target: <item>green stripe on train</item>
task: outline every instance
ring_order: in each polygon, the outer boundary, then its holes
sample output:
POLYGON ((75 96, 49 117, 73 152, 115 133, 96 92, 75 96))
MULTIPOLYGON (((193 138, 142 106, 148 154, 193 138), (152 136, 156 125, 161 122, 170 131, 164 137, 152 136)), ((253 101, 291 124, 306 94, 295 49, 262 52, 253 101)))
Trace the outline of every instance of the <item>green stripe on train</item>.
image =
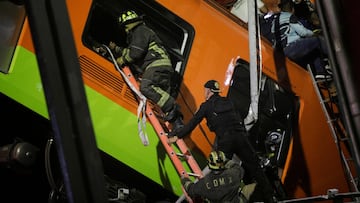
MULTIPOLYGON (((90 112, 98 147, 105 152, 161 185, 172 186, 168 189, 178 195, 182 194, 181 186, 179 177, 170 159, 167 155, 160 142, 151 125, 148 122, 146 128, 150 144, 149 146, 144 146, 141 141, 138 135, 137 124, 137 116, 90 88, 86 86, 85 90, 87 95, 90 112)), ((48 114, 43 89, 35 54, 22 47, 17 47, 13 60, 10 74, 0 74, 0 91, 11 98, 44 117, 48 118, 48 114)))
POLYGON ((11 98, 20 103, 39 114, 47 118, 48 117, 45 99, 42 86, 39 72, 35 55, 31 52, 23 48, 18 46, 14 54, 13 59, 10 70, 10 73, 6 74, 0 74, 0 91, 11 98))

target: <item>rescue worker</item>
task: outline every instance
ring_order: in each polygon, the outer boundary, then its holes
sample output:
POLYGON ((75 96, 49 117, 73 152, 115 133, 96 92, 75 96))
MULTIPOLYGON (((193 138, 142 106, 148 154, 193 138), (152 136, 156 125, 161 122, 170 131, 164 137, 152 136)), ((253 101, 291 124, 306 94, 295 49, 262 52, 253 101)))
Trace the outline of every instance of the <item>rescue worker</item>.
POLYGON ((118 46, 113 42, 110 42, 109 47, 112 51, 118 54, 117 62, 120 67, 129 66, 133 70, 137 70, 142 76, 140 86, 140 90, 143 95, 158 105, 165 114, 164 119, 172 124, 173 130, 183 127, 182 115, 179 106, 175 103, 175 99, 170 95, 171 89, 171 79, 174 73, 170 59, 168 54, 160 39, 156 33, 143 22, 143 17, 138 15, 135 11, 130 10, 120 14, 118 21, 119 25, 123 27, 127 35, 127 48, 122 48, 118 46))
POLYGON ((182 178, 181 181, 188 195, 192 198, 201 198, 208 202, 220 202, 243 203, 248 202, 250 196, 253 192, 255 188, 256 184, 255 182, 246 186, 242 180, 244 173, 244 169, 237 163, 232 160, 227 159, 225 155, 222 151, 212 151, 208 158, 208 166, 211 171, 207 175, 200 179, 195 183, 188 178, 182 178))
POLYGON ((213 146, 213 150, 219 150, 223 151, 228 159, 232 159, 234 154, 241 159, 244 168, 247 184, 256 181, 258 184, 258 195, 252 195, 259 199, 259 201, 272 202, 273 198, 273 190, 259 163, 260 161, 247 137, 247 132, 244 125, 243 120, 236 111, 232 102, 228 98, 220 96, 220 84, 215 80, 209 80, 204 85, 204 95, 206 101, 201 104, 200 107, 194 115, 186 125, 178 130, 168 133, 169 143, 171 144, 184 137, 190 133, 204 118, 207 120, 207 125, 210 130, 216 134, 213 146))

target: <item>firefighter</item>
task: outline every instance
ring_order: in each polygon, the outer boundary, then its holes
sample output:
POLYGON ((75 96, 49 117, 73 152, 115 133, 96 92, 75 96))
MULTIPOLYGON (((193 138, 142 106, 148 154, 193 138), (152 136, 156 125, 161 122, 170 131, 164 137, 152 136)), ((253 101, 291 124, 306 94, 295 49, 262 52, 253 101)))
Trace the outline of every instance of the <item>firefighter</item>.
POLYGON ((180 107, 175 103, 175 99, 170 95, 171 89, 171 79, 174 73, 170 59, 168 54, 160 39, 156 33, 143 22, 143 17, 138 15, 135 11, 129 10, 120 14, 118 18, 118 22, 121 27, 124 28, 127 35, 127 48, 122 48, 118 46, 113 42, 110 41, 109 48, 119 56, 116 61, 120 67, 129 66, 133 70, 140 72, 141 77, 140 90, 143 95, 158 105, 165 114, 164 119, 172 124, 174 130, 183 127, 182 115, 180 111, 180 107))
POLYGON ((208 166, 211 171, 207 175, 200 179, 195 183, 188 178, 182 178, 181 181, 186 191, 190 197, 195 198, 201 198, 205 200, 205 202, 224 202, 243 203, 248 202, 250 196, 253 192, 255 188, 256 184, 255 182, 246 186, 242 180, 244 173, 244 169, 237 163, 232 160, 227 159, 225 155, 222 151, 212 151, 208 158, 208 166))
POLYGON ((204 85, 204 95, 206 101, 201 104, 200 107, 194 115, 186 125, 178 130, 173 131, 168 134, 169 142, 171 144, 177 141, 177 139, 185 137, 187 135, 205 118, 209 129, 216 134, 213 146, 213 150, 218 150, 223 151, 228 159, 232 159, 234 154, 241 159, 245 172, 245 182, 250 183, 256 181, 258 184, 257 190, 253 196, 257 201, 274 202, 273 194, 274 192, 270 183, 260 165, 260 160, 248 139, 247 132, 244 125, 243 120, 238 114, 235 109, 232 102, 228 98, 220 96, 220 84, 215 80, 209 80, 204 85))

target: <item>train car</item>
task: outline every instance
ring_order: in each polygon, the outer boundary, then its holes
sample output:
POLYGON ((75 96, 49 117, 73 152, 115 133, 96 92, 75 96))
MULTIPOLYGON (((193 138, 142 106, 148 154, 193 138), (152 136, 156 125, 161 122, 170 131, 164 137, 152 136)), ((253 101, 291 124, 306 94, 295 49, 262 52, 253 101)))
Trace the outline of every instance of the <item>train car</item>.
MULTIPOLYGON (((121 11, 131 9, 144 16, 145 23, 157 32, 169 51, 176 75, 173 80, 172 95, 176 96, 186 123, 203 101, 203 84, 210 79, 218 80, 222 85, 222 95, 232 98, 243 118, 247 116, 250 104, 250 53, 248 25, 233 15, 230 11, 211 0, 184 0, 180 2, 165 0, 154 1, 142 0, 137 1, 123 0, 67 0, 66 4, 81 74, 97 146, 99 150, 106 177, 110 177, 112 184, 120 187, 120 182, 143 193, 149 202, 167 200, 174 203, 183 193, 179 176, 150 122, 145 126, 150 145, 144 146, 138 135, 137 114, 138 100, 114 66, 112 60, 96 51, 96 47, 114 40, 117 44, 125 45, 125 34, 117 27, 116 19, 121 11), (238 57, 230 84, 225 84, 226 75, 230 62, 238 57)), ((263 165, 281 199, 299 198, 324 194, 329 189, 335 188, 342 192, 349 191, 348 181, 343 169, 342 157, 335 142, 311 75, 308 71, 277 53, 265 38, 261 38, 259 45, 261 83, 259 102, 259 117, 249 130, 249 138, 262 159, 271 163, 263 165)), ((7 145, 15 139, 30 142, 38 151, 46 151, 53 133, 41 75, 39 69, 34 41, 36 32, 32 31, 24 4, 14 1, 2 1, 0 9, 3 19, 0 24, 1 41, 6 45, 0 48, 0 90, 3 109, 1 118, 7 133, 0 144, 7 145)), ((214 134, 207 129, 205 120, 184 140, 201 168, 206 167, 206 157, 211 150, 214 134)), ((36 180, 27 178, 26 174, 37 174, 44 183, 43 190, 49 193, 51 188, 48 183, 49 172, 38 166, 38 170, 26 173, 9 171, 8 167, 4 169, 6 176, 7 194, 17 194, 20 185, 30 187, 36 180)), ((36 200, 51 198, 33 190, 28 194, 36 200)), ((60 30, 54 35, 62 35, 60 30)), ((57 163, 56 155, 52 162, 57 163)), ((61 45, 68 41, 59 41, 61 45)), ((12 198, 24 198, 12 195, 12 198)))

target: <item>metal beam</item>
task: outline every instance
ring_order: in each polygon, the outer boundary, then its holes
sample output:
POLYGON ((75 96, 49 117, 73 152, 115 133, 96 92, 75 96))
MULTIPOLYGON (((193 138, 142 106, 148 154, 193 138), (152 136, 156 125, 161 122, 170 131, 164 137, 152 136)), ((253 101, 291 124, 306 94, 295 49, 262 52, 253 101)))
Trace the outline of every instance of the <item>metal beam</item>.
POLYGON ((45 0, 31 1, 25 1, 26 9, 29 21, 45 95, 48 108, 49 116, 54 132, 54 139, 56 144, 68 202, 85 203, 95 203, 106 202, 105 182, 101 159, 96 143, 86 97, 75 46, 65 1, 63 0, 45 0))
POLYGON ((351 14, 356 14, 359 3, 339 0, 330 0, 328 1, 316 1, 316 4, 321 22, 323 32, 329 48, 329 52, 331 63, 335 78, 335 82, 338 94, 339 105, 348 135, 351 140, 351 147, 353 160, 356 164, 357 177, 359 177, 360 171, 360 101, 359 80, 358 78, 360 73, 359 70, 358 50, 359 35, 359 31, 353 28, 357 26, 357 22, 351 14))

